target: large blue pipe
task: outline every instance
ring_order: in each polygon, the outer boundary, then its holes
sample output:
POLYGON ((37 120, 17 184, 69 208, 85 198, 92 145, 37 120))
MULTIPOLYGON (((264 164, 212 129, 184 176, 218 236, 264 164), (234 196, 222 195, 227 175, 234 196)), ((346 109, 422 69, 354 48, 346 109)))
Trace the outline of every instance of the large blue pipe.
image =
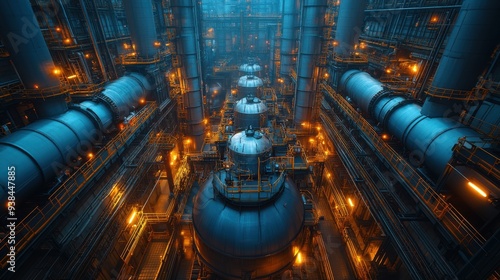
POLYGON ((139 74, 134 73, 128 76, 123 77, 109 84, 97 97, 94 101, 85 101, 64 113, 54 117, 40 120, 18 130, 10 135, 0 139, 0 168, 6 172, 0 172, 0 201, 5 202, 7 198, 8 190, 7 184, 8 180, 7 168, 13 166, 15 170, 15 198, 20 201, 27 199, 30 195, 38 191, 43 185, 51 182, 54 177, 73 165, 73 161, 79 156, 85 156, 92 147, 92 143, 99 139, 100 135, 110 127, 114 121, 122 120, 132 110, 136 107, 140 99, 145 97, 151 87, 146 78, 139 74))
MULTIPOLYGON (((6 0, 0 2, 0 35, 5 46, 9 53, 20 80, 26 89, 37 91, 46 91, 50 90, 50 94, 56 94, 60 91, 59 84, 60 69, 55 73, 56 68, 39 26, 37 19, 28 0, 6 0)), ((39 117, 51 117, 62 113, 67 110, 67 105, 64 96, 57 96, 46 99, 34 100, 35 109, 39 117)))
POLYGON ((157 38, 153 12, 153 8, 151 0, 124 0, 123 2, 128 26, 132 40, 135 46, 135 50, 139 57, 152 57, 158 52, 154 45, 157 38))
POLYGON ((280 68, 280 74, 285 77, 289 76, 292 68, 295 64, 294 58, 296 58, 297 54, 295 51, 296 47, 297 36, 298 30, 298 15, 300 7, 300 0, 293 0, 288 3, 283 2, 282 29, 280 52, 281 67, 280 68))
POLYGON ((337 21, 335 40, 338 44, 334 51, 341 56, 347 56, 351 54, 354 49, 355 44, 357 44, 358 38, 362 31, 361 29, 364 16, 364 11, 366 7, 366 0, 350 0, 346 1, 340 1, 339 14, 337 21))
POLYGON ((393 94, 383 88, 381 83, 367 73, 356 70, 350 70, 343 74, 340 83, 340 89, 353 100, 362 111, 368 113, 385 127, 405 145, 410 152, 410 160, 418 164, 424 163, 431 172, 438 176, 442 174, 453 153, 452 149, 460 137, 464 137, 472 141, 480 141, 481 137, 476 131, 453 120, 445 118, 430 118, 421 114, 421 107, 405 97, 393 94))
MULTIPOLYGON (((453 29, 450 35, 432 82, 432 86, 430 90, 431 95, 435 89, 446 92, 461 91, 470 91, 476 85, 478 78, 486 67, 492 53, 498 43, 498 39, 500 36, 500 29, 495 27, 500 26, 500 1, 496 0, 465 0, 462 4, 453 29)), ((458 113, 453 111, 454 98, 430 96, 426 100, 423 106, 422 113, 430 117, 442 117, 451 113, 458 113)))
POLYGON ((317 65, 317 60, 321 50, 322 27, 324 26, 324 19, 327 2, 324 0, 304 0, 302 8, 302 14, 299 53, 297 69, 297 82, 295 94, 295 110, 294 123, 299 124, 306 122, 310 122, 312 118, 319 68, 317 65))
POLYGON ((179 27, 178 36, 178 53, 180 54, 182 62, 182 77, 185 91, 183 94, 183 100, 187 113, 188 130, 187 134, 193 136, 201 136, 204 132, 204 126, 203 121, 204 117, 202 87, 200 57, 199 36, 197 23, 195 15, 196 8, 193 0, 172 0, 171 5, 175 21, 175 25, 179 27))

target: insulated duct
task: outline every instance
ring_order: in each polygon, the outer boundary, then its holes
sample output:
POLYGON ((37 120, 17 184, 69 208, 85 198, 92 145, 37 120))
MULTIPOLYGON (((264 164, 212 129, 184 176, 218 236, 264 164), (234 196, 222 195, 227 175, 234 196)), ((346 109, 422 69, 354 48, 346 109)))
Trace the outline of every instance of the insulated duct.
MULTIPOLYGON (((449 91, 458 90, 469 91, 475 86, 477 81, 483 70, 486 66, 490 57, 494 50, 500 36, 500 28, 491 28, 500 26, 500 1, 496 0, 465 0, 462 5, 454 26, 434 77, 430 91, 432 93, 433 89, 449 91)), ((424 104, 422 113, 431 117, 443 117, 452 105, 448 97, 441 99, 434 97, 428 97, 424 104)))
POLYGON ((349 0, 345 1, 340 1, 339 14, 336 25, 336 31, 335 40, 338 44, 334 51, 341 56, 349 56, 353 52, 355 44, 357 44, 359 36, 362 32, 361 25, 362 27, 364 16, 364 11, 366 7, 366 0, 349 0))
MULTIPOLYGON (((46 183, 50 183, 54 177, 63 173, 65 169, 73 166, 77 157, 86 155, 92 147, 92 143, 99 140, 99 136, 109 128, 115 120, 121 119, 138 104, 139 99, 143 98, 151 89, 149 82, 141 75, 136 73, 123 77, 111 83, 92 101, 85 101, 75 106, 66 112, 54 117, 39 120, 5 137, 0 139, 0 168, 7 170, 7 167, 14 166, 16 174, 16 199, 22 201, 38 190, 46 183)), ((4 202, 7 198, 7 172, 1 172, 0 177, 0 201, 4 202)))
POLYGON ((153 12, 153 8, 151 0, 123 0, 124 7, 129 30, 132 40, 135 45, 135 50, 139 57, 152 57, 158 52, 154 45, 157 39, 156 31, 153 12))
POLYGON ((415 164, 425 164, 433 174, 440 177, 453 154, 452 149, 460 137, 465 137, 471 141, 480 141, 480 135, 472 129, 450 119, 444 118, 430 118, 420 113, 421 107, 404 96, 396 95, 383 87, 381 83, 367 73, 356 70, 350 70, 343 74, 340 83, 340 89, 344 91, 362 111, 368 113, 386 128, 392 134, 402 142, 410 152, 410 160, 415 164))
POLYGON ((319 68, 316 64, 319 55, 321 51, 321 45, 322 29, 324 25, 324 18, 327 0, 304 0, 302 8, 302 13, 300 41, 297 74, 297 84, 295 94, 295 113, 294 120, 295 124, 299 124, 310 121, 312 118, 319 68))
MULTIPOLYGON (((25 88, 30 90, 51 91, 60 91, 58 74, 48 48, 42 34, 36 17, 28 0, 6 0, 0 2, 0 34, 3 42, 9 53, 18 75, 25 88)), ((64 112, 68 109, 63 95, 38 101, 34 100, 36 111, 39 116, 53 116, 64 112)))
POLYGON ((184 105, 187 111, 187 119, 188 129, 187 134, 193 136, 201 136, 204 132, 204 127, 203 120, 204 116, 202 94, 201 89, 200 62, 198 50, 200 50, 198 38, 199 38, 197 22, 195 16, 195 8, 193 0, 172 0, 171 5, 175 21, 174 25, 179 27, 177 41, 178 45, 177 49, 182 61, 182 66, 181 70, 184 87, 183 99, 184 105))
POLYGON ((300 7, 300 0, 292 0, 291 3, 287 3, 283 2, 282 30, 280 52, 280 58, 281 62, 280 75, 287 78, 290 74, 292 68, 295 64, 294 58, 296 58, 296 54, 295 52, 297 37, 298 14, 300 7))

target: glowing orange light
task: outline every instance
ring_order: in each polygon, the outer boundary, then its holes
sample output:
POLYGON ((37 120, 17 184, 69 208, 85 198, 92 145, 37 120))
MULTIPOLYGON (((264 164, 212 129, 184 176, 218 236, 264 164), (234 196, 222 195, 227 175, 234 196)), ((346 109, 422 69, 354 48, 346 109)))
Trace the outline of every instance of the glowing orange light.
POLYGON ((162 44, 159 42, 155 41, 154 44, 154 46, 158 47, 162 44))
POLYGON ((389 137, 387 134, 382 134, 382 139, 387 140, 389 137))
POLYGON ((89 58, 91 56, 89 54, 85 54, 85 58, 89 58))
POLYGON ((56 27, 55 31, 56 30, 58 32, 62 31, 61 30, 61 28, 60 27, 56 27))
POLYGON ((139 104, 144 104, 145 103, 145 99, 143 98, 141 98, 139 102, 141 103, 139 104))
POLYGON ((39 89, 39 87, 36 83, 34 86, 35 89, 39 89))
POLYGON ((328 78, 329 76, 328 72, 327 74, 326 72, 324 75, 325 78, 328 78))
POLYGON ((328 173, 327 176, 329 179, 331 177, 331 173, 328 173))
POLYGON ((348 202, 351 207, 354 207, 354 204, 351 198, 348 198, 348 202))
POLYGON ((391 73, 391 69, 386 69, 386 73, 390 74, 391 73))
POLYGON ((416 64, 412 66, 412 70, 414 73, 418 72, 418 68, 417 64, 416 64))
POLYGON ((478 193, 482 196, 485 197, 487 197, 487 195, 483 190, 473 183, 469 181, 468 184, 471 188, 472 188, 478 193))
POLYGON ((58 75, 62 72, 61 71, 59 68, 55 68, 54 70, 53 68, 53 74, 58 75))
POLYGON ((88 153, 88 155, 87 155, 89 159, 93 158, 94 154, 93 156, 93 153, 88 153))
POLYGON ((64 38, 64 43, 69 44, 71 43, 71 39, 70 38, 66 38, 65 40, 64 38))
POLYGON ((73 79, 77 77, 77 75, 71 75, 66 78, 68 79, 73 79))
POLYGON ((137 212, 134 210, 130 217, 128 221, 128 224, 131 224, 136 216, 137 212))
POLYGON ((435 17, 432 17, 430 21, 433 23, 436 23, 438 21, 438 17, 434 16, 435 17))
POLYGON ((302 252, 298 252, 296 260, 296 264, 302 264, 303 260, 301 253, 302 252))

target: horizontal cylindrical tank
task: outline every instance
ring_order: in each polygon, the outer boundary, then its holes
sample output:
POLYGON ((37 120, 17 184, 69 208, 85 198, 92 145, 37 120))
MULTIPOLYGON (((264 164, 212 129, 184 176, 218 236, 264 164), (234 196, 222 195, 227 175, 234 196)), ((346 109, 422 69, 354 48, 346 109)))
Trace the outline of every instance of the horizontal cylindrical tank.
POLYGON ((234 126, 237 128, 241 128, 245 129, 251 126, 254 128, 259 128, 265 126, 267 119, 267 113, 268 109, 266 105, 257 97, 248 96, 245 98, 243 98, 237 102, 234 108, 234 126))
POLYGON ((214 189, 214 175, 212 175, 198 193, 194 203, 193 214, 194 240, 196 249, 203 262, 224 279, 258 279, 275 275, 292 265, 295 258, 303 242, 302 231, 304 219, 304 208, 300 194, 292 181, 288 178, 282 182, 280 186, 281 190, 273 198, 258 205, 242 205, 228 200, 221 194, 214 189))
POLYGON ((259 167, 258 163, 260 159, 261 163, 269 158, 271 154, 272 144, 268 137, 258 131, 254 131, 253 129, 249 129, 237 133, 230 138, 229 143, 229 154, 231 159, 238 169, 244 171, 248 171, 252 174, 257 174, 259 167))
POLYGON ((240 77, 238 81, 238 91, 237 98, 240 99, 245 97, 249 95, 254 96, 258 96, 258 88, 262 86, 263 85, 263 81, 259 78, 253 75, 247 75, 240 77))
POLYGON ((362 110, 370 114, 400 140, 410 150, 410 159, 416 164, 425 164, 431 172, 438 176, 442 174, 453 153, 452 148, 457 143, 459 138, 464 137, 472 141, 481 141, 481 136, 472 129, 450 119, 442 118, 430 118, 421 114, 421 106, 402 96, 394 95, 389 91, 384 90, 381 83, 373 78, 369 74, 356 70, 350 70, 343 75, 340 82, 340 87, 356 104, 362 110))
MULTIPOLYGON (((24 200, 58 175, 66 168, 72 167, 73 161, 79 156, 85 156, 92 147, 92 143, 100 139, 100 135, 112 125, 113 115, 124 116, 138 104, 140 98, 144 98, 151 87, 146 78, 139 74, 133 73, 109 84, 103 92, 99 94, 95 101, 85 101, 64 113, 54 117, 39 120, 5 137, 0 139, 0 168, 4 170, 12 166, 16 169, 15 183, 16 199, 20 201, 24 200)), ((0 172, 0 201, 4 202, 7 198, 7 172, 0 172)))

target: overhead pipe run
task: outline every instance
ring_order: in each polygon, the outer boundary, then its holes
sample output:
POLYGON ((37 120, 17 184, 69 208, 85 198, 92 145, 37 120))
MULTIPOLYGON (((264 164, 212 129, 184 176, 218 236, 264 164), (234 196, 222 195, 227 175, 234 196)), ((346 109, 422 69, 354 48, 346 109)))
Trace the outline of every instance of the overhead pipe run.
MULTIPOLYGON (((139 100, 145 97, 152 88, 146 78, 139 74, 133 73, 111 83, 92 101, 85 101, 73 107, 65 113, 49 118, 39 120, 5 137, 0 139, 0 156, 1 160, 0 167, 5 170, 14 165, 16 174, 15 189, 17 200, 21 201, 26 199, 31 194, 38 191, 45 184, 51 182, 55 176, 62 174, 65 169, 74 165, 73 161, 79 157, 85 157, 92 147, 93 143, 99 140, 101 135, 113 125, 121 121, 139 104, 139 100)), ((8 192, 7 179, 7 172, 2 172, 0 176, 0 201, 6 201, 8 192)))
POLYGON ((154 57, 157 52, 155 45, 157 38, 153 12, 153 8, 151 0, 124 0, 123 2, 128 26, 132 40, 135 46, 135 51, 139 57, 154 57))
POLYGON ((183 102, 187 112, 187 117, 188 127, 187 134, 193 136, 201 136, 204 132, 204 126, 203 121, 204 117, 203 104, 203 100, 201 88, 202 81, 200 75, 201 71, 200 66, 199 43, 198 39, 199 35, 197 31, 197 25, 195 17, 195 8, 193 0, 172 0, 171 5, 173 12, 175 23, 174 25, 179 27, 177 43, 178 43, 177 49, 182 61, 182 76, 184 87, 183 98, 183 102))
POLYGON ((340 83, 340 89, 364 112, 369 114, 385 127, 392 134, 401 141, 410 152, 410 159, 415 164, 424 164, 436 176, 443 174, 446 166, 453 154, 452 148, 457 143, 459 138, 465 137, 471 141, 481 141, 481 135, 470 128, 450 119, 444 118, 430 118, 420 113, 422 108, 410 99, 400 95, 396 95, 392 92, 384 88, 382 84, 367 73, 356 70, 350 70, 343 74, 340 83))
POLYGON ((319 73, 319 68, 316 63, 321 50, 321 45, 322 29, 324 25, 324 17, 327 4, 327 0, 304 0, 301 15, 302 15, 299 53, 297 71, 297 84, 295 92, 295 110, 294 123, 299 124, 311 121, 312 117, 318 77, 319 73))
POLYGON ((350 0, 346 1, 340 1, 339 14, 336 25, 336 31, 335 40, 337 44, 335 51, 339 56, 349 56, 353 52, 358 41, 359 36, 362 32, 361 26, 362 27, 364 16, 364 11, 367 5, 366 0, 350 0))
MULTIPOLYGON (((61 70, 56 68, 53 61, 46 43, 44 39, 35 15, 28 0, 6 0, 0 2, 0 35, 4 44, 8 51, 20 79, 26 89, 35 91, 50 91, 51 94, 57 94, 60 90, 59 75, 62 75, 61 70)), ((57 96, 38 101, 34 101, 35 108, 39 117, 52 116, 60 114, 67 110, 67 105, 64 96, 57 96)))
POLYGON ((280 52, 280 61, 281 59, 280 68, 280 73, 283 77, 287 77, 290 75, 291 71, 295 64, 294 58, 296 59, 297 53, 296 55, 295 51, 297 44, 297 29, 299 20, 298 15, 300 8, 300 0, 292 0, 292 3, 283 2, 282 30, 280 52))
POLYGON ((459 112, 453 112, 454 97, 447 96, 454 91, 469 91, 474 88, 479 77, 486 66, 498 42, 500 35, 500 29, 496 28, 492 28, 500 25, 500 1, 494 0, 465 0, 462 5, 454 26, 434 77, 428 96, 423 106, 422 113, 430 117, 442 117, 451 113, 461 113, 459 112), (441 94, 436 92, 444 92, 443 98, 439 98, 441 94))

